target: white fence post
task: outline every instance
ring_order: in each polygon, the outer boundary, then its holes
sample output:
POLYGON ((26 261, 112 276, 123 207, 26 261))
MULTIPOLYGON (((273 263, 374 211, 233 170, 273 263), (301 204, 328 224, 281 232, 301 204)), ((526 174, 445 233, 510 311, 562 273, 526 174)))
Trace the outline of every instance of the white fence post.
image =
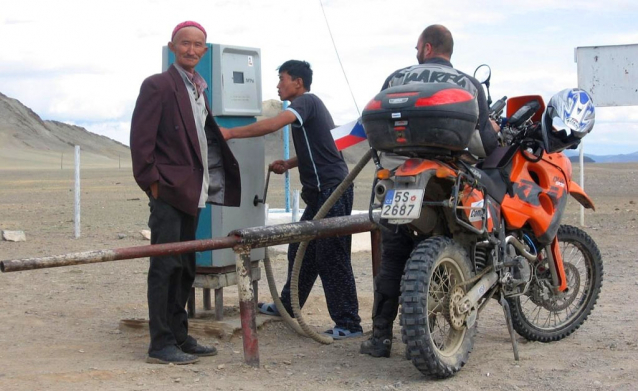
POLYGON ((299 221, 299 204, 300 192, 299 190, 295 190, 293 191, 292 210, 292 222, 296 222, 299 221))
POLYGON ((80 237, 80 146, 76 145, 75 148, 75 186, 74 209, 74 230, 76 239, 80 237))

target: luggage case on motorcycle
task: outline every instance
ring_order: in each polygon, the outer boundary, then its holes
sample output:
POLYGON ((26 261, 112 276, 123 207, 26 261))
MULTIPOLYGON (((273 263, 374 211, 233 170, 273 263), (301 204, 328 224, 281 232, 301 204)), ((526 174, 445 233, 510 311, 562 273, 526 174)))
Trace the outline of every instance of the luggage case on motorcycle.
POLYGON ((409 156, 445 151, 459 151, 466 148, 476 127, 478 116, 477 96, 454 84, 448 83, 414 83, 389 88, 379 93, 365 108, 362 115, 362 123, 371 147, 379 151, 409 156))

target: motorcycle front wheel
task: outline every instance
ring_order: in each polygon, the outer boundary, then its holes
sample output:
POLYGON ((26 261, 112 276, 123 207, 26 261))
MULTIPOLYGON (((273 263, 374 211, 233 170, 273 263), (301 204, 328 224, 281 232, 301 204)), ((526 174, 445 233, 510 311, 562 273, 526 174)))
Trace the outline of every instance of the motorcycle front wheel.
POLYGON ((560 340, 571 334, 581 326, 592 311, 597 300, 602 286, 603 274, 603 265, 600 252, 596 244, 590 236, 582 230, 573 226, 561 225, 557 233, 560 249, 562 255, 568 287, 567 291, 556 294, 550 287, 551 276, 547 265, 538 265, 529 290, 526 295, 508 299, 514 328, 518 334, 529 340, 544 342, 548 342, 560 340))
POLYGON ((463 296, 469 288, 458 284, 468 280, 472 276, 469 258, 465 250, 451 239, 444 237, 433 237, 423 241, 415 248, 406 264, 401 284, 401 314, 402 338, 408 349, 408 355, 417 369, 425 375, 440 378, 450 377, 460 370, 465 364, 473 347, 473 342, 476 331, 476 321, 469 330, 464 324, 464 319, 458 319, 459 315, 450 311, 451 301, 463 296))

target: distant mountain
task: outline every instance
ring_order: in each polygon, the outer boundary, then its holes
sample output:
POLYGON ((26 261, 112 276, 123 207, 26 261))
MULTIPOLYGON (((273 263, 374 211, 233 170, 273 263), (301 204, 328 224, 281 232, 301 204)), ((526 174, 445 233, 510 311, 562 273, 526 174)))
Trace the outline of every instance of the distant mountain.
MULTIPOLYGON (((585 162, 608 163, 621 163, 638 162, 638 151, 630 154, 608 155, 598 155, 584 154, 585 162), (586 159, 591 159, 589 160, 585 160, 586 159)), ((570 159, 572 161, 578 161, 579 152, 575 150, 566 150, 565 153, 570 159)))
MULTIPOLYGON (((37 114, 17 100, 0 93, 0 168, 31 168, 44 167, 51 168, 60 167, 60 161, 64 160, 64 167, 73 167, 73 151, 75 145, 80 145, 82 165, 88 167, 103 167, 123 164, 130 167, 130 147, 104 136, 93 133, 84 128, 56 121, 42 120, 37 114)), ((283 158, 283 132, 276 132, 265 136, 266 164, 283 158)), ((282 111, 282 102, 278 100, 267 100, 262 103, 263 115, 257 119, 273 117, 282 111)), ((361 143, 345 151, 344 156, 349 163, 356 163, 368 148, 367 143, 361 143)), ((294 144, 290 135, 290 156, 295 156, 294 144)))
POLYGON ((84 128, 55 121, 43 121, 37 114, 17 100, 6 96, 0 93, 0 157, 7 162, 27 163, 38 160, 42 163, 48 163, 52 156, 57 156, 58 162, 60 154, 71 153, 75 145, 79 145, 83 155, 96 161, 118 161, 121 157, 130 158, 130 149, 125 145, 109 138, 89 132, 84 128))
MULTIPOLYGON (((592 158, 588 156, 584 156, 583 158, 583 162, 586 163, 595 163, 596 161, 592 159, 592 158)), ((574 163, 578 163, 579 161, 579 156, 577 155, 575 156, 569 156, 569 160, 574 163)))

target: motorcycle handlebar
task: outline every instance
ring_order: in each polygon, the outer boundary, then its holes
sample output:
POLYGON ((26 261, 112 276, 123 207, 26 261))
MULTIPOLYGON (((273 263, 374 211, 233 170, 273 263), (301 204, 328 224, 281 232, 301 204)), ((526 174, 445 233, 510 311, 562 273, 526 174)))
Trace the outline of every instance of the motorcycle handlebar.
POLYGON ((492 105, 490 109, 490 113, 494 114, 498 114, 502 111, 506 104, 507 96, 503 96, 502 98, 498 100, 492 105))

